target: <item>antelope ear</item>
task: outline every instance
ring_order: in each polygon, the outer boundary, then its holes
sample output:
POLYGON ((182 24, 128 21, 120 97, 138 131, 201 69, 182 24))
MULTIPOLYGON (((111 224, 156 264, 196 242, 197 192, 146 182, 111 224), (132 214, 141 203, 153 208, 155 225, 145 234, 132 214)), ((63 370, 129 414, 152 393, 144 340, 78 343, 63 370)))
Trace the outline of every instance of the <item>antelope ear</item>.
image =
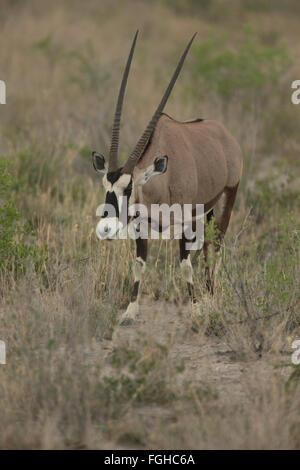
POLYGON ((100 173, 107 173, 107 167, 104 156, 97 153, 98 152, 93 151, 92 154, 93 165, 95 170, 100 173))
POLYGON ((168 161, 168 156, 166 155, 161 157, 157 157, 154 161, 154 163, 147 168, 140 174, 139 174, 134 182, 136 186, 145 184, 152 176, 165 173, 167 169, 168 161))

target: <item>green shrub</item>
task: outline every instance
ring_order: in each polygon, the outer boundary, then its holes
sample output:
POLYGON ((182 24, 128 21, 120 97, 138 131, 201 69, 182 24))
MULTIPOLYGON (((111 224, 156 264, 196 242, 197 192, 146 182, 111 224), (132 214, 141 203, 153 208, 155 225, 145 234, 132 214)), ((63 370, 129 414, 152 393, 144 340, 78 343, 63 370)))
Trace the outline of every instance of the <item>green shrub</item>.
POLYGON ((35 196, 37 195, 39 191, 45 192, 50 188, 54 191, 58 191, 57 184, 57 176, 59 173, 61 165, 59 157, 51 155, 51 152, 47 153, 41 148, 35 145, 33 145, 20 151, 16 156, 16 171, 15 169, 16 178, 14 181, 13 187, 15 191, 20 192, 26 191, 26 192, 35 196))
MULTIPOLYGON (((289 186, 279 185, 274 180, 274 176, 271 174, 266 177, 256 182, 255 189, 249 191, 246 200, 247 206, 251 208, 251 212, 255 219, 256 224, 260 224, 266 219, 275 217, 280 219, 280 217, 286 215, 287 211, 292 211, 299 205, 300 199, 299 192, 289 186)), ((289 178, 292 182, 293 176, 289 175, 289 178)))
POLYGON ((13 200, 11 190, 15 183, 9 171, 9 165, 5 157, 0 157, 0 200, 1 204, 0 209, 0 272, 9 271, 13 271, 15 276, 22 274, 25 270, 26 262, 30 259, 33 261, 36 269, 40 269, 46 255, 46 251, 39 249, 35 243, 30 244, 27 240, 30 235, 33 235, 28 225, 22 222, 20 214, 17 209, 13 200))
POLYGON ((33 48, 41 52, 49 62, 52 65, 66 57, 66 53, 62 45, 57 43, 53 39, 53 34, 48 34, 39 40, 33 43, 33 48))

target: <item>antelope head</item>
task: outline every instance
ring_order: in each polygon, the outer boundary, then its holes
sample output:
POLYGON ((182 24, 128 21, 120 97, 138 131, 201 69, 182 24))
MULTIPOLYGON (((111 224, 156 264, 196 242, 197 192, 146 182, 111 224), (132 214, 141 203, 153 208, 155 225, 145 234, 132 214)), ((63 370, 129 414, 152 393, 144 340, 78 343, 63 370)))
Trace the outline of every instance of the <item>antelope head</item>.
MULTIPOLYGON (((101 218, 97 226, 97 234, 100 239, 114 239, 125 224, 119 218, 124 203, 128 205, 135 188, 146 183, 153 176, 165 173, 167 169, 168 159, 167 155, 161 156, 157 156, 152 164, 142 171, 136 174, 134 170, 137 164, 142 156, 153 133, 158 120, 163 110, 183 65, 184 61, 196 34, 191 39, 182 55, 168 86, 163 96, 161 101, 142 135, 138 141, 134 149, 127 159, 124 165, 120 167, 118 163, 118 154, 120 125, 123 101, 129 72, 137 38, 138 30, 134 38, 126 65, 121 84, 115 112, 109 156, 107 164, 104 156, 94 151, 92 157, 94 169, 98 172, 104 174, 102 182, 106 192, 105 203, 100 214, 101 218)), ((128 215, 128 206, 126 212, 128 215)), ((129 222, 126 220, 125 225, 129 222)))

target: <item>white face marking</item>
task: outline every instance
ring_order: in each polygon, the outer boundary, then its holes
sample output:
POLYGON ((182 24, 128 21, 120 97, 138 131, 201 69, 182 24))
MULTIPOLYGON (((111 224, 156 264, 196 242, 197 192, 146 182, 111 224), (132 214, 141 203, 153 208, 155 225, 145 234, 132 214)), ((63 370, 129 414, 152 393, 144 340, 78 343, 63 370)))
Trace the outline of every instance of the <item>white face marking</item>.
POLYGON ((108 191, 112 191, 112 184, 107 180, 107 176, 106 173, 103 177, 102 182, 103 185, 105 190, 108 191))
POLYGON ((192 265, 190 259, 190 255, 188 255, 187 259, 183 259, 180 264, 181 271, 183 276, 186 281, 192 284, 193 284, 193 270, 192 265))
POLYGON ((124 174, 120 176, 120 178, 113 184, 111 184, 107 179, 107 175, 104 176, 102 182, 103 180, 103 185, 106 191, 115 192, 117 199, 121 196, 123 196, 123 193, 125 189, 129 184, 131 179, 131 175, 127 174, 124 174))
MULTIPOLYGON (((98 238, 103 239, 115 239, 118 232, 123 229, 123 225, 117 217, 107 217, 100 220, 97 226, 96 231, 98 238)), ((105 191, 114 192, 116 196, 118 203, 119 209, 119 213, 121 213, 121 209, 120 205, 124 191, 129 184, 131 179, 131 175, 127 174, 123 174, 114 184, 110 183, 107 179, 107 175, 104 175, 103 180, 102 180, 105 191)))

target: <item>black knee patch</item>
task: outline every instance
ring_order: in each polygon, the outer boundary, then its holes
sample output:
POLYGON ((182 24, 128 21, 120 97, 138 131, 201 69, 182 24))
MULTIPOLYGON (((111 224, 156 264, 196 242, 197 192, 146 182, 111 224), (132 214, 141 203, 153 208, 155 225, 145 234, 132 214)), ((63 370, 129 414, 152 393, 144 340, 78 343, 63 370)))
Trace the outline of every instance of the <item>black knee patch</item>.
POLYGON ((138 294, 140 281, 135 281, 134 284, 133 290, 131 298, 131 302, 135 302, 137 298, 138 294))

